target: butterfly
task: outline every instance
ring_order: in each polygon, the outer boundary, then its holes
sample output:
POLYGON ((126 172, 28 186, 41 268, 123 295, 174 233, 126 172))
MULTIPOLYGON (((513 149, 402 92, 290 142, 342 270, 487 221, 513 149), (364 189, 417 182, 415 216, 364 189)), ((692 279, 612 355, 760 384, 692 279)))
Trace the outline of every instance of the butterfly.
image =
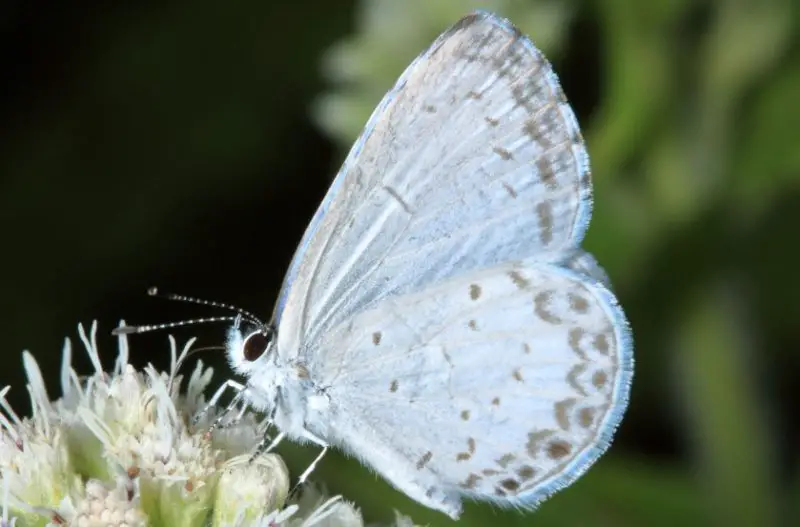
POLYGON ((270 323, 263 324, 244 311, 228 332, 227 353, 231 368, 247 382, 229 381, 219 389, 235 388, 248 405, 269 415, 278 432, 267 451, 285 439, 320 445, 321 453, 299 480, 304 481, 331 445, 358 458, 411 498, 454 519, 460 516, 464 498, 529 509, 582 475, 607 448, 627 406, 633 371, 633 344, 628 324, 601 266, 579 246, 590 223, 592 191, 588 155, 575 116, 549 63, 537 48, 506 19, 481 11, 466 16, 445 32, 409 66, 375 110, 308 227, 287 272, 270 323))

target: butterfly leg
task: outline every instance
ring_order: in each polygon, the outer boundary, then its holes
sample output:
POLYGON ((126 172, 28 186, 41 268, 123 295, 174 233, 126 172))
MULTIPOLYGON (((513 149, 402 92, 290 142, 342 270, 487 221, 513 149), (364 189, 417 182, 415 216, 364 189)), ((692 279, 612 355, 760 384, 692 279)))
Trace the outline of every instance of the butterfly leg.
POLYGON ((306 481, 308 477, 312 474, 318 464, 326 454, 329 448, 329 444, 320 438, 306 430, 303 434, 303 437, 310 442, 316 444, 323 449, 301 475, 299 476, 298 480, 290 492, 289 496, 294 496, 306 481))
POLYGON ((281 432, 275 438, 270 441, 270 437, 265 434, 261 441, 259 443, 250 457, 249 460, 251 462, 257 457, 265 453, 269 453, 277 447, 280 442, 285 438, 285 434, 281 432))
MULTIPOLYGON (((241 397, 246 388, 244 385, 233 380, 229 379, 220 386, 202 409, 193 416, 192 423, 194 425, 198 424, 201 418, 207 414, 212 407, 216 405, 226 389, 233 389, 238 393, 234 399, 234 402, 241 397)), ((226 415, 227 409, 226 410, 220 417, 226 415)), ((228 408, 232 408, 230 404, 228 408)))
MULTIPOLYGON (((193 417, 192 424, 196 425, 202 416, 206 414, 214 404, 218 402, 223 392, 228 388, 234 389, 237 393, 228 405, 217 417, 210 425, 205 435, 208 439, 215 430, 232 426, 241 420, 250 406, 250 399, 256 395, 252 393, 251 388, 232 380, 228 380, 218 389, 201 411, 193 417), (242 403, 240 408, 237 414, 226 422, 223 421, 235 408, 238 403, 242 403)), ((274 415, 271 415, 261 423, 264 427, 264 435, 255 453, 251 458, 256 456, 262 452, 267 443, 273 439, 268 433, 269 429, 272 424, 274 415)))
POLYGON ((230 427, 238 422, 242 418, 248 407, 246 402, 242 404, 240 409, 236 416, 225 422, 222 421, 226 416, 230 415, 236 407, 244 398, 244 391, 237 393, 225 409, 217 417, 211 424, 207 433, 209 434, 218 429, 230 427))

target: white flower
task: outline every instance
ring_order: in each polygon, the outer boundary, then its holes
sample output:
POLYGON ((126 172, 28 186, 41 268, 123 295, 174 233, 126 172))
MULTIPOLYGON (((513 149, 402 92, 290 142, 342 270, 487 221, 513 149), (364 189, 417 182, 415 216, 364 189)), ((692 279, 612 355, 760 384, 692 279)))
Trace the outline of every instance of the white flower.
POLYGON ((223 470, 217 486, 215 501, 218 505, 214 508, 212 525, 250 525, 261 520, 264 514, 275 509, 275 504, 285 503, 289 486, 288 472, 280 457, 272 455, 259 456, 251 461, 248 453, 229 460, 223 470), (232 506, 228 504, 246 504, 246 506, 232 506), (269 481, 270 485, 262 485, 263 481, 269 481))
POLYGON ((265 424, 244 408, 234 418, 225 417, 225 426, 209 437, 209 426, 224 410, 214 407, 206 409, 205 393, 214 372, 198 361, 186 384, 177 371, 188 354, 193 339, 178 353, 175 341, 170 337, 172 365, 168 373, 158 372, 151 366, 137 372, 128 362, 128 337, 119 336, 119 352, 112 372, 104 373, 96 343, 97 326, 93 323, 89 336, 81 325, 78 331, 96 372, 81 378, 71 366, 72 346, 66 339, 61 377, 63 397, 51 402, 37 362, 29 352, 22 353, 33 411, 30 418, 20 418, 5 399, 9 386, 0 391, 0 472, 3 488, 3 514, 0 527, 71 525, 76 527, 143 526, 192 527, 196 526, 269 527, 304 527, 321 526, 364 527, 360 512, 339 498, 323 498, 308 485, 298 503, 286 503, 291 478, 281 458, 270 453, 251 460, 251 452, 265 434, 265 424), (191 418, 205 408, 195 427, 191 418))

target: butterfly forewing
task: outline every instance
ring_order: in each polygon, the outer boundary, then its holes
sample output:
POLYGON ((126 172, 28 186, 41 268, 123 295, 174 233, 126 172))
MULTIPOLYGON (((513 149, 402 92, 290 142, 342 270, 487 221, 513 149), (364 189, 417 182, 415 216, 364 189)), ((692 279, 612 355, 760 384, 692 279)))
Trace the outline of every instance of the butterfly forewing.
POLYGON ((587 158, 576 120, 547 61, 528 39, 497 17, 475 13, 448 31, 412 64, 382 102, 345 163, 298 252, 286 281, 285 304, 279 305, 283 348, 295 349, 298 342, 316 343, 328 328, 388 296, 412 292, 449 277, 511 259, 529 257, 550 260, 579 243, 588 222, 591 192, 587 158))

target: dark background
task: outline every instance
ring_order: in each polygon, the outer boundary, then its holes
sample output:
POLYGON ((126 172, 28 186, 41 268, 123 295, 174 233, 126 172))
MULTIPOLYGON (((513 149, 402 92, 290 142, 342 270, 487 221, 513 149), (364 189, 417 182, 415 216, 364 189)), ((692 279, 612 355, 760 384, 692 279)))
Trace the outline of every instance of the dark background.
MULTIPOLYGON (((11 384, 10 400, 19 409, 28 409, 20 353, 27 348, 38 358, 55 399, 63 337, 75 339, 77 322, 100 321, 100 349, 110 366, 116 345, 106 334, 122 317, 132 323, 155 323, 211 315, 217 311, 145 297, 147 286, 233 303, 268 317, 296 243, 367 115, 406 64, 444 29, 474 7, 482 6, 510 17, 551 59, 581 122, 592 158, 596 205, 586 244, 607 270, 634 329, 637 365, 630 408, 611 450, 586 476, 529 516, 470 504, 461 525, 617 526, 800 525, 798 378, 800 371, 800 233, 800 44, 796 1, 741 2, 730 0, 455 1, 321 0, 270 3, 258 0, 59 3, 13 0, 0 5, 0 224, 2 228, 0 295, 3 362, 0 385, 11 384)), ((350 459, 328 456, 316 477, 360 506, 369 520, 388 519, 396 507, 422 524, 448 525, 441 515, 422 510, 350 459)), ((131 343, 133 364, 168 366, 166 334, 137 336, 131 343)), ((222 343, 223 326, 200 326, 173 332, 181 342, 197 334, 202 346, 222 343)), ((302 469, 314 451, 291 447, 285 450, 292 470, 302 469)), ((216 364, 219 378, 228 375, 222 354, 209 351, 202 360, 216 364)), ((88 361, 77 352, 78 368, 90 372, 88 361)))

